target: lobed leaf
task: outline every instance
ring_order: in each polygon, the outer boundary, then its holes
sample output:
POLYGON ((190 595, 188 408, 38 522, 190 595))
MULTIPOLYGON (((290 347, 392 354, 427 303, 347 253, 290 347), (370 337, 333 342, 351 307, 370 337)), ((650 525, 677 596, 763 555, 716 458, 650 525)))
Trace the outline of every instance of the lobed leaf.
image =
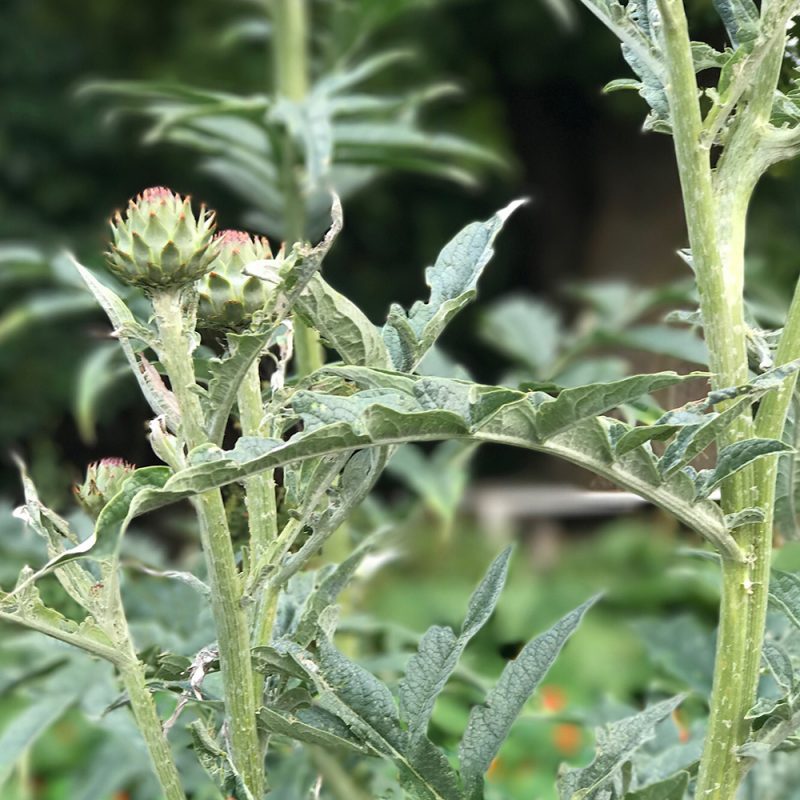
POLYGON ((483 704, 473 708, 459 751, 462 779, 467 800, 481 800, 483 793, 483 777, 507 736, 512 725, 530 696, 547 673, 566 642, 578 626, 586 611, 599 599, 593 598, 565 616, 550 629, 528 643, 517 657, 506 666, 498 682, 489 692, 483 704))
POLYGON ((475 297, 477 281, 493 253, 493 243, 508 218, 524 201, 515 201, 485 222, 470 224, 452 239, 441 251, 434 265, 426 270, 426 281, 431 290, 429 301, 417 301, 407 314, 397 305, 392 306, 382 335, 395 369, 404 372, 412 371, 431 347, 452 318, 475 297))
POLYGON ((412 740, 425 736, 436 699, 456 667, 463 652, 469 642, 488 620, 494 609, 506 580, 511 550, 509 546, 497 557, 470 599, 467 615, 458 636, 448 627, 433 626, 422 637, 417 652, 407 664, 405 676, 401 682, 399 694, 402 713, 412 740))
POLYGON ((599 792, 613 783, 631 757, 644 743, 653 738, 656 725, 668 717, 682 702, 684 696, 678 696, 654 705, 635 715, 610 724, 597 732, 597 752, 594 760, 586 767, 566 771, 558 782, 559 800, 593 800, 601 796, 599 792))

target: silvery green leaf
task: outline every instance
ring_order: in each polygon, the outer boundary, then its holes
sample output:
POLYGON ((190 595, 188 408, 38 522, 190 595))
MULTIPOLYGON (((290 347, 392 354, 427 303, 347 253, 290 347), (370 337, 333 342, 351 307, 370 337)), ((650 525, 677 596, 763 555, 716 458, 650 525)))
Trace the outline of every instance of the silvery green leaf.
POLYGON ((750 0, 714 0, 714 5, 724 25, 733 46, 737 47, 741 44, 750 43, 757 37, 759 28, 759 12, 755 3, 750 0))
POLYGON ((422 637, 417 652, 407 664, 405 676, 401 682, 399 692, 402 713, 412 740, 425 736, 436 699, 456 667, 460 657, 470 640, 483 626, 492 614, 506 579, 511 548, 506 548, 493 562, 483 580, 470 599, 468 612, 458 636, 449 627, 433 626, 422 637))
POLYGON ((317 664, 298 648, 294 656, 301 665, 307 668, 317 688, 319 705, 340 718, 355 735, 374 751, 392 760, 399 770, 402 787, 416 800, 460 800, 457 778, 444 755, 427 740, 422 740, 412 747, 408 735, 401 726, 395 702, 387 687, 368 672, 338 652, 330 642, 323 638, 318 644, 319 658, 317 664))
POLYGON ((774 508, 775 524, 780 533, 788 539, 800 539, 800 398, 795 391, 792 397, 782 437, 783 441, 792 449, 779 457, 777 471, 775 504, 774 508))
POLYGON ((547 673, 566 642, 575 631, 587 610, 599 599, 593 598, 565 616, 551 628, 528 643, 516 658, 507 664, 497 683, 488 693, 483 703, 472 708, 466 731, 459 747, 459 756, 465 795, 468 800, 480 800, 483 795, 483 783, 484 775, 508 735, 512 725, 533 692, 547 673))
POLYGON ((781 610, 796 627, 800 629, 800 575, 772 569, 769 587, 769 602, 775 607, 781 610))
POLYGON ((695 423, 684 426, 666 449, 659 461, 659 471, 665 477, 670 476, 691 462, 716 440, 720 433, 728 429, 732 421, 750 409, 754 398, 745 396, 738 399, 722 412, 718 413, 713 412, 706 415, 695 423))
POLYGON ((707 377, 706 373, 693 373, 682 376, 674 372, 663 372, 650 375, 638 375, 611 382, 578 387, 562 391, 556 398, 544 400, 537 408, 535 418, 536 429, 541 439, 546 439, 564 431, 577 421, 604 413, 620 405, 639 398, 643 395, 696 378, 707 377))
POLYGON ((768 637, 764 641, 762 651, 763 659, 780 688, 787 694, 793 692, 795 687, 795 676, 792 661, 788 652, 781 643, 768 637))
POLYGON ((614 782, 625 765, 643 744, 654 737, 656 725, 668 717, 682 702, 684 696, 678 696, 651 706, 636 715, 614 722, 597 731, 597 752, 591 764, 586 767, 567 770, 558 781, 559 800, 595 800, 602 790, 614 782))
POLYGON ((778 440, 754 438, 737 442, 727 446, 720 451, 715 468, 711 470, 705 470, 698 474, 697 484, 698 496, 703 498, 708 496, 720 483, 757 459, 779 453, 787 452, 790 448, 778 440))
POLYGON ((320 275, 314 275, 296 302, 296 312, 318 331, 324 344, 335 349, 345 363, 381 368, 390 366, 388 354, 379 329, 371 323, 355 304, 328 284, 320 275))
POLYGON ((259 724, 271 734, 277 734, 303 743, 346 752, 353 752, 361 754, 371 754, 369 749, 365 747, 350 733, 346 725, 334 715, 319 709, 306 709, 290 714, 263 707, 258 712, 259 724))
MULTIPOLYGON (((616 460, 612 456, 605 425, 600 419, 590 419, 579 423, 544 443, 540 441, 534 424, 536 410, 527 395, 504 390, 509 401, 498 407, 472 431, 467 420, 450 410, 405 411, 388 407, 374 396, 371 403, 356 395, 350 398, 336 397, 332 417, 326 407, 327 396, 311 393, 319 425, 284 442, 273 440, 260 440, 228 452, 218 451, 176 474, 160 492, 150 492, 137 503, 137 513, 143 513, 204 491, 230 483, 256 473, 307 459, 339 454, 369 446, 395 445, 410 441, 427 441, 451 438, 471 438, 475 441, 509 444, 553 454, 586 468, 662 507, 712 542, 731 558, 741 560, 743 556, 737 544, 725 529, 722 512, 715 503, 708 501, 697 502, 691 480, 681 472, 664 481, 659 476, 653 456, 640 448, 616 460)), ((490 398, 498 395, 495 386, 487 389, 490 398)), ((398 389, 397 394, 413 400, 413 396, 398 389)), ((455 395, 463 390, 463 384, 457 382, 455 395)), ((476 397, 482 396, 482 388, 476 387, 476 397)))
POLYGON ((431 290, 429 301, 417 301, 407 314, 398 307, 393 307, 383 331, 383 337, 395 368, 403 373, 412 371, 455 314, 474 299, 478 279, 493 253, 493 242, 508 218, 524 201, 515 201, 485 222, 470 224, 444 247, 433 266, 426 270, 426 281, 431 290))

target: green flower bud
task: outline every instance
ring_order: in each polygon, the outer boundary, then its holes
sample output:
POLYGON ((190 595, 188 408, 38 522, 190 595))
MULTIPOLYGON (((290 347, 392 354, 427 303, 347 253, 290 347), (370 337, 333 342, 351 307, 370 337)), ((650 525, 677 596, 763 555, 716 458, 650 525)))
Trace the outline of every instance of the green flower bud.
POLYGON ((255 312, 264 308, 279 280, 277 262, 282 256, 282 252, 274 259, 268 240, 239 231, 226 230, 214 237, 216 252, 210 270, 198 286, 198 327, 230 331, 241 330, 249 325, 255 312), (274 273, 274 280, 254 277, 245 273, 245 268, 257 263, 261 266, 276 261, 274 269, 266 272, 271 277, 274 273))
POLYGON ((109 269, 124 282, 151 289, 162 288, 175 288, 194 282, 207 273, 214 256, 212 241, 214 226, 214 214, 202 206, 199 215, 195 217, 188 197, 184 198, 164 187, 148 188, 130 201, 124 216, 118 211, 111 222, 112 242, 106 255, 109 269))
POLYGON ((96 519, 100 512, 107 503, 121 488, 123 483, 136 470, 133 465, 119 458, 105 458, 88 466, 84 483, 73 488, 77 500, 88 514, 96 519))

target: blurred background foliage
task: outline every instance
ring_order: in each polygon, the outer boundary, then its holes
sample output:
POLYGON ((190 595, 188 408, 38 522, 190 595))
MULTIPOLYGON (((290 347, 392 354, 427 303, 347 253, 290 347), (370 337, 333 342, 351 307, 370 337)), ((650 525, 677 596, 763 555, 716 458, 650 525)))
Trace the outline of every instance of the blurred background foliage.
MULTIPOLYGON (((326 277, 378 320, 392 299, 406 304, 421 293, 422 269, 465 221, 483 218, 518 195, 533 199, 509 225, 481 288, 481 302, 457 319, 443 341, 444 350, 480 380, 556 382, 565 385, 621 374, 631 362, 643 370, 702 364, 702 344, 692 328, 660 326, 664 311, 692 305, 686 267, 675 254, 685 238, 670 138, 641 132, 643 104, 632 92, 601 96, 602 85, 625 72, 617 45, 586 13, 563 0, 319 0, 314 9, 318 59, 363 48, 353 13, 383 17, 365 53, 410 46, 415 56, 375 76, 373 89, 389 93, 445 80, 463 90, 423 110, 422 127, 462 137, 502 157, 506 166, 482 165, 473 186, 411 172, 390 171, 345 204, 346 229, 326 265, 326 277)), ((100 266, 109 214, 146 185, 165 184, 216 207, 222 227, 238 227, 249 210, 240 195, 198 167, 202 158, 173 143, 141 144, 150 124, 141 116, 109 114, 116 104, 106 96, 78 94, 92 80, 180 82, 223 92, 246 94, 264 91, 270 68, 263 25, 253 24, 261 3, 214 0, 40 0, 4 0, 0 41, 0 495, 9 499, 0 510, 0 583, 7 587, 21 564, 42 558, 33 541, 9 515, 20 494, 7 452, 23 451, 46 500, 61 510, 88 460, 117 455, 143 465, 150 459, 142 432, 147 413, 131 381, 117 377, 107 327, 59 254, 66 246, 91 266, 100 266)), ((485 480, 584 480, 582 476, 519 452, 440 452, 436 457, 456 464, 448 482, 432 461, 427 482, 418 480, 425 453, 408 450, 365 513, 405 520, 393 560, 357 585, 343 632, 375 670, 397 670, 388 655, 401 653, 426 625, 458 622, 470 590, 503 536, 518 535, 523 543, 512 579, 492 625, 475 641, 468 666, 473 681, 494 673, 525 639, 600 587, 608 597, 569 647, 492 769, 496 797, 550 797, 557 763, 586 756, 592 743, 585 729, 652 692, 704 685, 717 590, 712 567, 677 553, 682 534, 652 511, 619 519, 534 520, 492 537, 458 506, 468 466, 485 480), (677 666, 664 642, 686 642, 691 656, 677 666)), ((2 799, 148 798, 141 752, 128 773, 112 769, 103 754, 132 737, 120 712, 100 713, 112 698, 99 694, 68 712, 26 758, 23 777, 0 792, 2 799)), ((800 268, 800 171, 790 163, 764 181, 754 204, 749 268, 762 318, 778 317, 800 268)), ((155 566, 193 558, 182 519, 167 515, 156 523, 158 539, 130 536, 132 554, 155 566)), ((2 630, 0 725, 25 698, 15 678, 30 656, 30 639, 2 630)), ((468 678, 453 688, 437 707, 434 732, 441 741, 463 726, 471 696, 468 678)), ((128 589, 134 619, 162 592, 161 607, 192 609, 188 598, 173 603, 151 577, 131 576, 128 589)), ((690 3, 704 39, 722 42, 709 1, 690 3)), ((193 622, 189 611, 175 647, 191 653, 193 622)), ((789 546, 778 555, 784 568, 800 568, 800 552, 789 546)), ((692 737, 689 718, 674 721, 678 737, 692 737)), ((141 618, 140 641, 156 639, 141 618)))

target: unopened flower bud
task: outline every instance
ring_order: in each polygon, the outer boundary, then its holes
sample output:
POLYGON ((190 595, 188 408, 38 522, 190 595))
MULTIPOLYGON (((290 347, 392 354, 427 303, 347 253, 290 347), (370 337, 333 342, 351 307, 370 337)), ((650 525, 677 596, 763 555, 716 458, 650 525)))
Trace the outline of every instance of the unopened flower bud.
POLYGON ((105 458, 88 466, 84 483, 73 488, 77 500, 90 516, 96 518, 107 503, 121 488, 123 483, 136 470, 133 465, 119 458, 105 458))
POLYGON ((255 277, 245 273, 245 268, 254 265, 262 266, 274 260, 268 239, 239 231, 226 230, 214 237, 215 256, 208 272, 199 285, 198 326, 217 330, 240 330, 248 326, 255 312, 265 307, 279 278, 277 266, 265 273, 271 278, 274 273, 274 280, 255 277))
POLYGON ((198 217, 194 216, 189 198, 184 198, 164 187, 148 188, 130 201, 123 215, 118 211, 111 222, 112 238, 110 249, 106 254, 108 266, 122 281, 150 289, 179 287, 194 282, 207 273, 214 256, 212 241, 214 226, 214 214, 202 206, 198 217))

